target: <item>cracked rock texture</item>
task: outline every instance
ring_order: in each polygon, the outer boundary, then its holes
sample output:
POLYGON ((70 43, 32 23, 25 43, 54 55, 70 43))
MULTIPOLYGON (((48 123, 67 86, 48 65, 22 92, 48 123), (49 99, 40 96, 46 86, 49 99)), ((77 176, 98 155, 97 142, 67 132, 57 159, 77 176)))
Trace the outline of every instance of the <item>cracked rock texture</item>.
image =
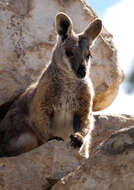
POLYGON ((79 190, 77 189, 86 190, 133 190, 134 184, 134 117, 125 115, 97 115, 96 120, 94 132, 92 136, 93 142, 91 149, 92 153, 87 161, 79 155, 77 150, 73 148, 68 144, 66 144, 62 141, 58 141, 54 140, 47 143, 29 152, 23 154, 16 157, 4 158, 0 158, 0 190, 51 190, 79 190), (97 142, 97 138, 99 139, 97 142))
POLYGON ((62 177, 66 175, 70 172, 75 170, 80 164, 82 160, 78 154, 76 150, 72 151, 72 148, 67 145, 63 142, 51 141, 32 151, 21 155, 17 157, 3 158, 0 159, 0 190, 27 190, 46 190, 59 180, 62 177))
POLYGON ((106 140, 107 138, 111 136, 111 134, 117 131, 118 130, 125 128, 127 128, 134 125, 134 116, 133 116, 122 114, 110 115, 110 114, 108 115, 95 115, 95 123, 94 127, 92 131, 92 141, 90 150, 90 154, 92 154, 96 151, 96 147, 102 142, 106 140))
MULTIPOLYGON (((55 15, 61 11, 67 13, 71 18, 73 22, 74 30, 77 33, 81 32, 91 21, 97 17, 96 13, 92 9, 84 0, 37 0, 0 0, 0 85, 0 106, 6 105, 14 100, 20 93, 24 91, 27 86, 38 79, 43 70, 47 67, 52 51, 52 49, 56 41, 55 20, 55 15)), ((104 27, 100 36, 99 36, 91 50, 92 57, 91 60, 92 63, 91 68, 91 76, 94 86, 96 94, 94 101, 94 105, 93 109, 96 111, 101 110, 109 106, 117 95, 119 86, 122 81, 124 76, 122 71, 119 66, 117 58, 117 53, 112 40, 112 36, 104 27)))
POLYGON ((133 127, 124 129, 124 130, 119 131, 114 134, 98 148, 98 152, 83 163, 78 169, 64 177, 51 189, 53 190, 79 190, 77 189, 86 190, 133 190, 134 188, 134 174, 133 176, 134 170, 134 125, 133 127))

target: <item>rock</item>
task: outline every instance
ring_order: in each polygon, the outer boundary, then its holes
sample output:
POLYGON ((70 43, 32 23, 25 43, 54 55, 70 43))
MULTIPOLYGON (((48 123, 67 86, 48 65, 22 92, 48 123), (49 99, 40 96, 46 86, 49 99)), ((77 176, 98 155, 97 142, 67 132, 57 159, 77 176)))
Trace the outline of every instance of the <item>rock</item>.
POLYGON ((123 190, 133 190, 134 188, 134 174, 133 176, 134 170, 134 127, 132 127, 127 129, 118 131, 113 135, 99 147, 98 152, 87 160, 85 162, 82 166, 73 172, 62 178, 52 189, 53 190, 79 190, 77 189, 86 190, 101 190, 99 189, 108 190, 116 190, 114 189, 123 190))
MULTIPOLYGON (((23 92, 28 85, 37 80, 42 72, 42 70, 46 68, 50 59, 52 50, 56 40, 55 21, 55 15, 60 11, 67 13, 73 21, 75 33, 81 32, 91 21, 97 17, 96 13, 92 9, 84 0, 70 0, 66 1, 62 0, 50 0, 39 0, 0 0, 0 84, 0 106, 6 105, 14 100, 19 94, 23 92)), ((91 67, 91 75, 96 94, 93 108, 95 111, 104 109, 110 105, 117 94, 119 86, 123 79, 123 73, 119 66, 117 58, 117 53, 112 40, 112 36, 104 27, 101 34, 91 49, 92 58, 91 59, 92 64, 91 67)))
POLYGON ((118 154, 122 153, 127 150, 134 149, 134 126, 132 126, 128 128, 124 128, 114 133, 104 142, 99 145, 97 149, 102 149, 105 153, 114 154, 118 154))
POLYGON ((76 151, 72 149, 68 144, 67 146, 64 142, 60 142, 53 140, 55 141, 51 141, 32 151, 21 155, 16 157, 5 158, 1 158, 0 161, 0 190, 25 190, 23 189, 32 190, 45 190, 52 186, 54 183, 62 177, 66 175, 70 172, 75 170, 80 164, 82 160, 76 151))
POLYGON ((16 157, 4 158, 0 158, 0 190, 25 190, 23 189, 32 190, 47 190, 51 188, 56 182, 57 184, 51 190, 76 190, 80 188, 82 190, 98 190, 102 189, 107 190, 113 190, 117 189, 126 190, 133 190, 133 184, 134 176, 133 178, 134 166, 134 127, 129 127, 134 125, 134 117, 126 115, 96 115, 95 127, 92 133, 92 144, 90 157, 87 161, 79 155, 77 150, 73 148, 68 144, 66 144, 62 141, 58 141, 54 140, 47 143, 29 152, 16 157), (58 179, 60 181, 57 183, 58 179), (64 178, 62 177, 67 176, 64 178))
POLYGON ((90 154, 92 154, 96 151, 96 147, 102 142, 104 141, 114 133, 114 132, 119 130, 120 129, 126 128, 131 126, 134 125, 134 116, 127 115, 123 114, 117 115, 95 115, 95 123, 94 128, 92 132, 92 141, 90 149, 90 154))

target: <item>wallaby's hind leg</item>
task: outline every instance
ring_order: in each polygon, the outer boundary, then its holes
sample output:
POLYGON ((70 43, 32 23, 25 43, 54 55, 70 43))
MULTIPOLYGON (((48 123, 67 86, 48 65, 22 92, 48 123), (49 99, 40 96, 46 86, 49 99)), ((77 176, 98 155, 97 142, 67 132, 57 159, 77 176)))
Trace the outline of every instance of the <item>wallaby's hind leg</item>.
POLYGON ((39 146, 39 142, 36 136, 31 132, 27 132, 20 134, 20 136, 12 138, 7 144, 1 145, 2 147, 2 152, 0 156, 4 157, 5 156, 15 156, 22 153, 27 152, 39 146))
POLYGON ((13 108, 6 114, 5 118, 1 121, 0 126, 0 157, 7 156, 15 156, 22 153, 29 151, 35 148, 40 145, 39 139, 36 134, 32 131, 32 126, 31 122, 28 118, 26 114, 22 113, 19 108, 13 108))

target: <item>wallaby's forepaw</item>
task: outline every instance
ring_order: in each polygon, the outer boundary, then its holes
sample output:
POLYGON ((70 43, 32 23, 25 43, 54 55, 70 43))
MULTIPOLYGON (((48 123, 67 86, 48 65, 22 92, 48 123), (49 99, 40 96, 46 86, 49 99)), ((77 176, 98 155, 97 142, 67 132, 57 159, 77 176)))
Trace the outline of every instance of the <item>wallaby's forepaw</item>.
POLYGON ((71 135, 70 134, 71 143, 70 141, 71 145, 72 146, 75 148, 80 148, 82 146, 83 142, 84 142, 83 137, 80 133, 75 133, 71 135))

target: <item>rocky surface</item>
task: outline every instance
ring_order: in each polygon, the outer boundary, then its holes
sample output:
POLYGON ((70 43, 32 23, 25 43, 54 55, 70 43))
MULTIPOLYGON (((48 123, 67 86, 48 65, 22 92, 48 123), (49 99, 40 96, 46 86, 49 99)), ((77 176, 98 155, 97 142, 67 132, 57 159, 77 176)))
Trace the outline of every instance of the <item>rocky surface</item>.
POLYGON ((133 175, 134 169, 134 127, 129 127, 134 125, 134 117, 126 115, 97 115, 94 130, 92 134, 92 141, 91 154, 88 160, 86 160, 79 155, 77 150, 73 148, 68 144, 66 144, 62 141, 58 141, 54 140, 47 143, 27 153, 20 155, 16 157, 4 158, 0 158, 0 190, 25 190, 23 189, 32 190, 76 190, 80 189, 83 190, 113 190, 117 189, 122 190, 133 190, 134 184, 134 179, 133 175))
POLYGON ((123 190, 133 190, 134 188, 134 174, 133 176, 134 170, 134 127, 133 127, 131 128, 130 128, 119 131, 115 134, 110 137, 104 144, 99 147, 98 152, 87 160, 85 162, 82 166, 73 172, 62 178, 52 189, 53 190, 79 190, 77 189, 86 190, 116 190, 114 189, 123 190))
MULTIPOLYGON (((81 32, 88 24, 90 22, 97 17, 96 13, 92 9, 84 0, 70 0, 66 1, 62 0, 50 0, 39 0, 0 0, 0 85, 0 106, 5 109, 4 105, 6 105, 12 101, 30 84, 38 79, 43 69, 45 69, 51 56, 52 50, 56 40, 55 21, 55 16, 60 10, 66 13, 72 18, 74 29, 76 33, 81 32)), ((112 36, 104 27, 101 34, 91 49, 92 58, 91 59, 92 64, 91 67, 91 77, 94 84, 96 94, 94 102, 94 110, 101 110, 110 105, 117 94, 119 86, 124 76, 122 71, 119 66, 117 58, 117 53, 112 40, 112 36)))
MULTIPOLYGON (((34 150, 16 157, 4 158, 0 158, 0 190, 46 190, 50 189, 57 190, 73 190, 77 189, 86 190, 95 190, 99 189, 110 190, 120 189, 122 190, 133 189, 133 183, 134 179, 133 174, 134 157, 133 146, 134 137, 133 133, 134 129, 129 127, 134 125, 134 117, 123 115, 118 116, 95 116, 96 120, 94 129, 92 133, 92 141, 90 151, 91 155, 89 159, 85 161, 73 148, 63 142, 51 141, 34 150), (125 127, 125 131, 117 131, 125 127), (110 135, 117 130, 115 135, 110 135), (57 184, 53 186, 56 182, 57 184)), ((66 13, 72 18, 74 30, 77 33, 82 31, 89 23, 97 17, 96 13, 92 9, 84 0, 69 0, 67 1, 61 0, 48 0, 0 0, 0 90, 0 120, 9 108, 13 100, 19 96, 27 87, 31 83, 37 81, 43 70, 46 69, 56 40, 55 21, 55 15, 61 11, 66 13)), ((103 27, 102 33, 95 42, 91 50, 92 57, 91 60, 91 76, 96 93, 93 108, 95 111, 104 109, 109 106, 117 95, 119 86, 124 77, 123 73, 118 63, 117 53, 112 40, 112 35, 103 27)))
POLYGON ((134 125, 134 116, 127 115, 123 114, 117 115, 112 115, 108 114, 110 115, 96 115, 95 118, 95 124, 94 128, 92 132, 92 140, 90 152, 91 154, 95 152, 96 151, 96 147, 102 142, 106 140, 107 138, 111 136, 111 134, 117 131, 118 130, 125 128, 127 128, 134 125))
POLYGON ((79 166, 81 161, 77 151, 72 151, 72 148, 67 145, 63 142, 51 141, 32 151, 21 155, 17 157, 3 158, 0 159, 0 190, 34 190, 45 190, 52 186, 58 180, 62 177, 68 174, 69 172, 73 171, 79 166))

